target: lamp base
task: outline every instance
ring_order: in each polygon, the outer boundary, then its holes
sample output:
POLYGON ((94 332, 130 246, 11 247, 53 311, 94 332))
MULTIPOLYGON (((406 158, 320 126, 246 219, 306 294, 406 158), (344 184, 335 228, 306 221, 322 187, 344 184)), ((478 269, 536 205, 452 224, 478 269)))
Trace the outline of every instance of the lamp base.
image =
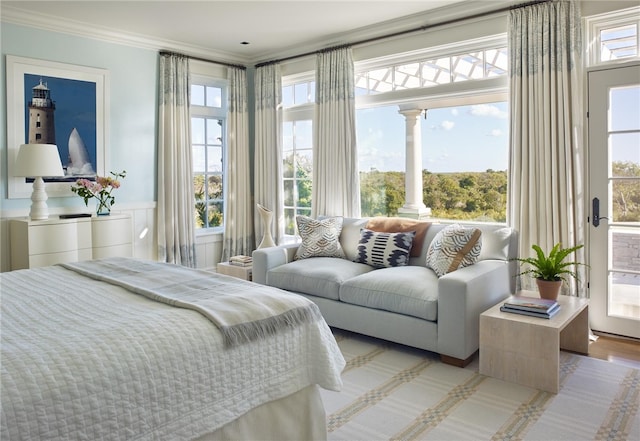
POLYGON ((38 177, 34 179, 33 187, 33 191, 31 197, 32 203, 30 212, 30 216, 31 220, 45 220, 49 218, 48 207, 46 203, 48 197, 45 190, 45 185, 42 177, 38 177))

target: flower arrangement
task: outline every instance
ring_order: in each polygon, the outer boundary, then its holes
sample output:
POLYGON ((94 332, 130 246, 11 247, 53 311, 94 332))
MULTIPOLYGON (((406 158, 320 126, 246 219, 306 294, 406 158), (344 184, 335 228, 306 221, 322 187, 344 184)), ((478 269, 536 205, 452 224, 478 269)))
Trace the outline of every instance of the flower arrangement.
POLYGON ((88 206, 89 199, 93 198, 97 198, 97 214, 109 214, 111 208, 115 202, 115 198, 112 194, 112 191, 120 187, 120 183, 119 179, 125 178, 127 172, 123 170, 121 173, 110 172, 111 176, 107 176, 103 177, 97 176, 95 182, 87 179, 78 179, 73 187, 71 187, 71 191, 77 194, 84 199, 85 205, 88 206))

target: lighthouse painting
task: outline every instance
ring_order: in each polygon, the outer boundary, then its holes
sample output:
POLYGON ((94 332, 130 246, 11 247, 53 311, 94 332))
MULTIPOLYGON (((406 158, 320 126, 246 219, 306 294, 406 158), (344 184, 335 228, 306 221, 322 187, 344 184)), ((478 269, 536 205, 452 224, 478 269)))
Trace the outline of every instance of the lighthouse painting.
POLYGON ((8 198, 14 199, 31 197, 33 179, 15 176, 15 163, 20 145, 27 143, 48 143, 57 145, 65 176, 60 178, 45 178, 48 197, 73 197, 70 183, 82 178, 93 180, 105 174, 107 167, 107 153, 109 134, 109 71, 105 69, 9 55, 5 55, 6 74, 8 198))
POLYGON ((25 130, 25 143, 45 143, 57 145, 65 173, 63 178, 48 178, 44 181, 74 181, 79 178, 96 179, 96 131, 96 84, 92 82, 48 76, 24 74, 25 130))

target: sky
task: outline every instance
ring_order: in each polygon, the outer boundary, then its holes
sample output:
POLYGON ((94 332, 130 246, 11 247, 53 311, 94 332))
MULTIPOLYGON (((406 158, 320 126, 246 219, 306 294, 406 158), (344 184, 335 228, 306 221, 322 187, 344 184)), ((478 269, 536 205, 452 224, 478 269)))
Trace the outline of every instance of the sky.
MULTIPOLYGON (((420 117, 422 144, 422 168, 435 173, 466 171, 506 170, 508 163, 508 107, 506 102, 461 106, 427 110, 426 117, 420 117)), ((380 171, 405 171, 405 117, 398 112, 398 106, 394 106, 357 110, 357 137, 361 172, 376 169, 380 171)))

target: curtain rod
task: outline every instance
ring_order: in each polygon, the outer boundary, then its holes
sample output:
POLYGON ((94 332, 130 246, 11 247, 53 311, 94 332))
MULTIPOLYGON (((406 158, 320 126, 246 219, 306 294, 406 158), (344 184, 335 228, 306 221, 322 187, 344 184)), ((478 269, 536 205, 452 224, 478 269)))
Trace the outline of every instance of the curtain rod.
POLYGON ((512 10, 548 2, 554 0, 536 0, 516 5, 507 6, 493 10, 475 14, 468 16, 452 19, 437 23, 425 25, 419 27, 380 36, 357 41, 349 44, 344 44, 319 50, 311 51, 296 55, 294 55, 256 64, 254 67, 257 68, 268 65, 304 57, 347 46, 353 46, 365 44, 385 39, 391 38, 442 26, 454 24, 459 22, 481 18, 486 16, 498 14, 512 10))
POLYGON ((192 56, 182 54, 175 52, 163 50, 158 53, 161 55, 173 55, 180 56, 199 61, 216 64, 223 65, 229 67, 237 68, 241 69, 246 70, 246 66, 208 59, 192 56))

